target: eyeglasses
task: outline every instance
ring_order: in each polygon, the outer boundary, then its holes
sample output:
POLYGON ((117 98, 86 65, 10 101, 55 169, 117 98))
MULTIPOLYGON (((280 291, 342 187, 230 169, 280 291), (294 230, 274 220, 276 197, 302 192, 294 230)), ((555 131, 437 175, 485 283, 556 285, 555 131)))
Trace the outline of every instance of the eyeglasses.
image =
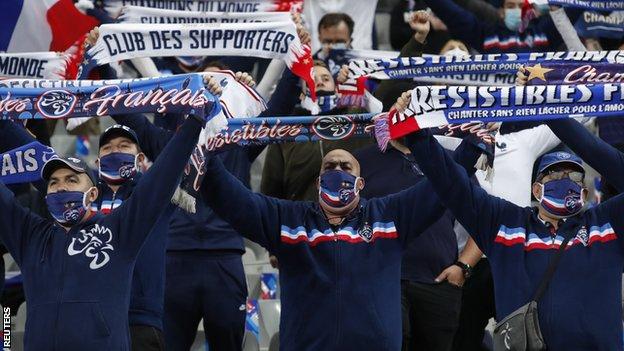
POLYGON ((542 178, 549 177, 549 180, 559 180, 564 178, 568 178, 573 181, 581 184, 584 180, 584 172, 566 170, 562 171, 554 170, 550 170, 545 172, 542 178))

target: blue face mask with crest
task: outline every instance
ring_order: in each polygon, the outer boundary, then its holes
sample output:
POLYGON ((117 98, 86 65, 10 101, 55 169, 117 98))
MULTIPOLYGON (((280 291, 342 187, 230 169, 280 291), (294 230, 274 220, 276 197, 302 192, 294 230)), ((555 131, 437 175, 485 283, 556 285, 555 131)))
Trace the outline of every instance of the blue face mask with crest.
POLYGON ((564 218, 573 216, 579 213, 584 208, 584 200, 582 195, 583 187, 567 177, 556 180, 552 180, 542 184, 543 190, 542 196, 540 203, 544 209, 555 217, 564 218))
POLYGON ((319 199, 330 207, 339 208, 344 207, 352 203, 356 198, 359 192, 356 188, 356 185, 358 177, 354 176, 347 172, 340 170, 330 170, 323 173, 320 177, 319 199))
POLYGON ((83 218, 87 211, 87 207, 85 203, 86 193, 75 191, 60 191, 62 192, 49 193, 45 198, 48 209, 53 218, 60 224, 67 227, 77 224, 83 218))
POLYGON ((111 153, 101 157, 99 161, 99 177, 108 184, 116 185, 121 184, 137 175, 137 155, 126 153, 111 153))

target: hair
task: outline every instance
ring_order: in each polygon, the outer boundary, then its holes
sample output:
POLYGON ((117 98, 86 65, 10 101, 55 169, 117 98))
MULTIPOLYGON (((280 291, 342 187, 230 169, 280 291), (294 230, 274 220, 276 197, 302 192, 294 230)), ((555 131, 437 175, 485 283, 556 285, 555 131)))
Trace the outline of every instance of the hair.
POLYGON ((326 13, 320 20, 318 24, 318 31, 324 28, 336 26, 343 22, 347 25, 350 37, 353 33, 354 27, 354 22, 352 18, 348 15, 344 13, 326 13))
POLYGON ((317 59, 313 61, 313 66, 316 67, 321 67, 325 68, 329 70, 329 68, 327 64, 322 60, 317 59))
POLYGON ((211 67, 215 67, 219 69, 220 70, 227 70, 230 68, 225 64, 220 61, 214 60, 212 61, 206 62, 201 64, 196 71, 199 72, 203 72, 206 68, 211 67))

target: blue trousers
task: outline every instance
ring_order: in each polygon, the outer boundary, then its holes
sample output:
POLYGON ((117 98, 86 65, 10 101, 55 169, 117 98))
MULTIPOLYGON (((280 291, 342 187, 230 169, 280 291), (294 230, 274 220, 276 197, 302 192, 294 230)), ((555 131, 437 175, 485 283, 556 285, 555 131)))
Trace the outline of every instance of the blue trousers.
POLYGON ((191 250, 193 251, 171 251, 167 252, 164 315, 164 334, 167 351, 188 351, 195 339, 199 322, 203 318, 204 328, 210 351, 234 351, 242 349, 246 311, 247 287, 240 253, 229 251, 191 250))

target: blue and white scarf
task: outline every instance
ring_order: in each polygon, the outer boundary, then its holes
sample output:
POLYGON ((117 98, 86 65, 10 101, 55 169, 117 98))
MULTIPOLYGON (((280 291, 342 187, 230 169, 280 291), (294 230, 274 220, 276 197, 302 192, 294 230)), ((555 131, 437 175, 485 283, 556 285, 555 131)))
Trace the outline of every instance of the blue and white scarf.
POLYGON ((579 36, 587 38, 605 38, 620 39, 624 37, 624 11, 614 11, 606 15, 600 13, 589 11, 585 11, 579 17, 574 26, 579 36))
MULTIPOLYGON (((124 6, 138 6, 159 9, 186 11, 215 12, 251 12, 274 11, 290 11, 292 10, 301 11, 303 4, 303 0, 183 0, 101 0, 100 2, 104 8, 111 16, 116 17, 124 6)), ((79 0, 76 6, 82 10, 91 9, 95 7, 93 0, 79 0)))
POLYGON ((175 24, 150 24, 130 23, 108 24, 100 26, 100 34, 95 44, 86 52, 85 63, 79 68, 79 77, 85 78, 93 67, 132 58, 183 56, 249 56, 284 60, 291 71, 305 81, 315 97, 315 87, 312 72, 313 64, 309 46, 302 44, 296 32, 295 24, 291 20, 279 22, 217 23, 200 23, 191 25, 175 24))
POLYGON ((9 78, 29 78, 52 79, 64 79, 67 62, 69 58, 66 54, 55 52, 32 52, 30 53, 0 53, 0 77, 9 78))
POLYGON ((21 80, 8 80, 0 81, 0 114, 2 119, 55 119, 81 117, 98 117, 123 113, 132 113, 167 112, 199 115, 203 117, 210 112, 217 99, 205 89, 202 76, 198 74, 188 74, 157 78, 102 81, 81 81, 21 80))
POLYGON ((391 79, 406 79, 424 76, 443 76, 464 74, 503 73, 515 74, 521 65, 543 65, 547 63, 565 63, 581 65, 587 63, 603 63, 624 64, 624 51, 616 50, 614 51, 604 51, 528 53, 514 54, 510 53, 500 54, 475 55, 465 57, 443 56, 411 57, 402 57, 390 59, 356 60, 349 63, 349 78, 367 77, 384 80, 391 79))
POLYGON ((117 22, 128 23, 161 24, 184 23, 236 23, 259 22, 279 22, 290 21, 291 17, 290 13, 286 12, 217 12, 195 11, 186 11, 159 9, 146 7, 132 6, 126 6, 122 9, 122 13, 117 22))
POLYGON ((35 141, 2 154, 2 162, 0 172, 0 181, 5 184, 14 184, 19 183, 34 182, 41 179, 41 170, 46 161, 56 156, 55 151, 50 147, 44 145, 37 141, 35 141))
POLYGON ((449 124, 455 124, 479 121, 484 123, 493 122, 541 121, 551 119, 579 117, 612 117, 621 116, 624 109, 624 84, 580 84, 576 85, 544 85, 501 87, 433 86, 422 86, 412 89, 410 104, 404 113, 390 112, 387 117, 389 137, 393 139, 398 138, 417 130, 449 124))
POLYGON ((534 5, 551 5, 574 8, 580 8, 588 10, 601 11, 611 11, 624 10, 624 1, 620 0, 528 0, 528 3, 534 5))

